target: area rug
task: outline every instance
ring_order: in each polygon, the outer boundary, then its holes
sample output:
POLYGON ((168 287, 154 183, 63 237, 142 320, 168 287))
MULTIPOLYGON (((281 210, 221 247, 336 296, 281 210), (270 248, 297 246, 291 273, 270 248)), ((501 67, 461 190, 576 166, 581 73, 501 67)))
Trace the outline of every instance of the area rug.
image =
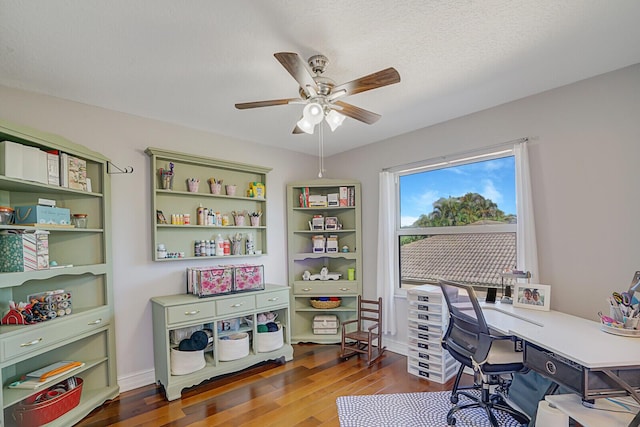
MULTIPOLYGON (((446 415, 452 406, 449 399, 450 392, 414 393, 344 396, 337 398, 338 413, 341 427, 440 427, 447 426, 446 415)), ((461 410, 455 414, 456 427, 491 427, 484 411, 477 408, 461 410)), ((509 415, 499 411, 494 412, 501 427, 519 427, 522 425, 509 415)), ((467 398, 460 396, 460 402, 467 398)))

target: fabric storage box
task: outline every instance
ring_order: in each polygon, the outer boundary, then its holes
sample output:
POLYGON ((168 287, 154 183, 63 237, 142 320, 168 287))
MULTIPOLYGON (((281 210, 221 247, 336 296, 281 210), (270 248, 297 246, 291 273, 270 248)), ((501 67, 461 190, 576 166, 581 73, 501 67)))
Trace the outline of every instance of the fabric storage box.
POLYGON ((83 382, 82 378, 74 377, 76 385, 70 389, 68 385, 70 381, 66 380, 35 394, 28 397, 16 405, 13 412, 13 417, 17 425, 21 427, 37 427, 48 423, 58 418, 75 407, 79 404, 82 391, 83 382))
POLYGON ((9 177, 33 181, 48 184, 47 153, 37 148, 9 141, 2 141, 0 144, 0 174, 9 177))
POLYGON ((170 357, 170 367, 172 375, 185 375, 199 370, 205 367, 206 363, 204 354, 204 350, 188 351, 181 351, 172 347, 170 357))
POLYGON ((0 272, 19 272, 49 269, 48 231, 41 230, 27 231, 8 230, 0 233, 0 272))
POLYGON ((237 292, 261 290, 265 289, 263 267, 262 265, 239 265, 234 267, 234 291, 237 292))
POLYGON ((326 334, 338 334, 339 323, 338 319, 336 315, 318 315, 314 316, 313 323, 313 333, 321 335, 326 334))
POLYGON ((234 271, 231 266, 215 266, 213 267, 187 268, 187 276, 188 282, 187 284, 188 292, 196 295, 200 297, 205 297, 226 294, 233 292, 233 275, 234 271))
POLYGON ((283 330, 282 325, 278 325, 278 330, 273 332, 258 332, 256 335, 256 348, 258 352, 268 352, 276 350, 280 348, 284 345, 283 334, 283 330))
POLYGON ((70 225, 70 210, 65 208, 36 205, 31 205, 29 206, 19 206, 15 207, 14 220, 14 224, 42 224, 65 225, 70 225))
POLYGON ((231 361, 245 357, 249 355, 249 335, 246 333, 238 333, 230 335, 218 339, 218 352, 220 361, 231 361))

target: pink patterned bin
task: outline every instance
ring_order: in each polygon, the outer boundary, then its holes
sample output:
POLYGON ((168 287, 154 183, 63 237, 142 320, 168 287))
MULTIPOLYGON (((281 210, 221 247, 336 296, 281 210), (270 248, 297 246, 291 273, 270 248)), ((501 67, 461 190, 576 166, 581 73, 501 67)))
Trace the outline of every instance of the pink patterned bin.
POLYGON ((196 295, 199 297, 204 297, 228 294, 233 292, 233 266, 217 266, 213 267, 188 268, 187 275, 188 282, 187 287, 188 292, 196 295))
POLYGON ((263 265, 236 265, 234 269, 234 292, 239 292, 261 290, 265 289, 264 280, 263 265))

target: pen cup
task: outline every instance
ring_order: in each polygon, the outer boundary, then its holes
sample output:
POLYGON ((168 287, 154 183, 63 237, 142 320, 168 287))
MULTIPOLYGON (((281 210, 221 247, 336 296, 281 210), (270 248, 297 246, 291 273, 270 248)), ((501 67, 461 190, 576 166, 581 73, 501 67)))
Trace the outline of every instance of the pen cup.
POLYGON ((636 317, 626 317, 624 323, 624 328, 627 329, 638 329, 638 325, 640 320, 640 318, 636 317))
POLYGON ((610 317, 616 320, 616 321, 623 322, 623 316, 619 306, 610 306, 610 317))

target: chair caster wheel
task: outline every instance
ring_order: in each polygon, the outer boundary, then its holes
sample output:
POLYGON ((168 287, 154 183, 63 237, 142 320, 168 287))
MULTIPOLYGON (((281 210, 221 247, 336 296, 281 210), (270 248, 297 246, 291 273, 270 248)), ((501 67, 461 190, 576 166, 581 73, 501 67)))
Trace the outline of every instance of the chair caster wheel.
POLYGON ((447 417, 447 425, 448 427, 452 427, 455 426, 456 422, 456 419, 453 417, 447 417))
POLYGON ((450 402, 453 404, 457 404, 459 400, 458 396, 456 395, 452 395, 450 398, 450 402))

